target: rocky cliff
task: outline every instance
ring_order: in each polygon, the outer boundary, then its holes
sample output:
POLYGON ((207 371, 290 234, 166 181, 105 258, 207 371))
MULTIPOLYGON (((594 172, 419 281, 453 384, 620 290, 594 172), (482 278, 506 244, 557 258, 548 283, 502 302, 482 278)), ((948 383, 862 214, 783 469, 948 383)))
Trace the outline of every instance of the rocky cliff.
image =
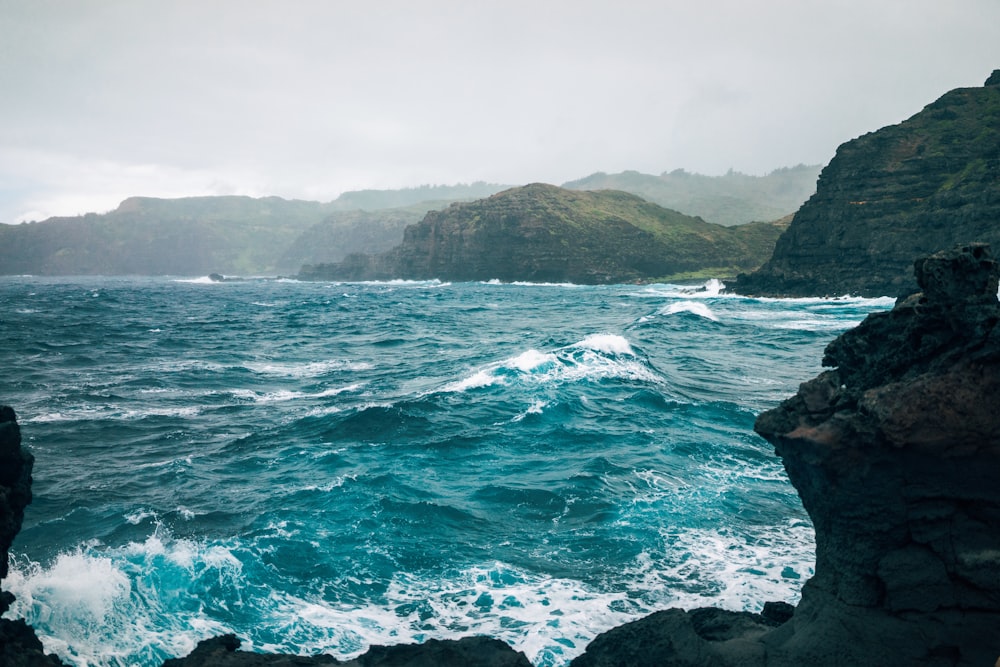
POLYGON ((474 202, 454 204, 444 210, 429 212, 422 221, 405 229, 403 244, 387 253, 371 256, 354 255, 339 264, 304 266, 299 278, 317 280, 437 279, 463 281, 498 279, 502 281, 569 282, 584 284, 618 283, 703 273, 726 276, 761 264, 782 228, 773 224, 759 223, 732 228, 713 224, 659 206, 622 191, 573 191, 539 183, 508 190, 474 202))
MULTIPOLYGON (((25 508, 31 502, 31 475, 34 458, 21 447, 20 431, 13 409, 7 406, 0 406, 0 581, 7 576, 9 567, 9 549, 23 522, 25 508)), ((54 656, 46 656, 41 643, 30 626, 22 620, 0 619, 0 665, 7 667, 40 667, 63 664, 54 656)), ((14 600, 14 596, 0 588, 0 614, 5 613, 14 600)))
POLYGON ((916 289, 909 267, 913 258, 961 243, 980 241, 1000 246, 1000 69, 990 76, 984 87, 958 89, 947 93, 904 122, 878 130, 843 144, 821 173, 815 194, 797 211, 790 226, 777 241, 771 260, 752 274, 741 276, 733 288, 738 293, 768 296, 812 296, 854 294, 865 296, 896 296, 916 289))
POLYGON ((597 638, 573 667, 616 665, 763 665, 774 666, 994 665, 1000 655, 1000 415, 995 398, 1000 394, 1000 304, 996 301, 1000 268, 986 246, 976 244, 917 260, 914 274, 922 291, 899 301, 892 311, 871 315, 858 327, 840 336, 827 347, 823 364, 834 368, 803 384, 796 395, 759 417, 754 428, 774 445, 815 526, 817 552, 815 574, 803 587, 801 603, 785 621, 775 609, 760 615, 709 610, 661 612, 597 638))

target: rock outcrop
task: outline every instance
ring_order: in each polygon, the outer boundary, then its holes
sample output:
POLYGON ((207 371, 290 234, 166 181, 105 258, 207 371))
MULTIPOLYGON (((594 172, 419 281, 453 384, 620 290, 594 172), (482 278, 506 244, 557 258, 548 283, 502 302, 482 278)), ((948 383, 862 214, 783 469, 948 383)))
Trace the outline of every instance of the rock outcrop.
POLYGON ((731 288, 738 293, 763 296, 836 296, 846 294, 894 297, 916 289, 910 270, 912 259, 961 243, 980 241, 1000 247, 1000 121, 1000 70, 996 70, 983 87, 952 90, 903 123, 880 129, 843 144, 819 177, 816 193, 803 204, 777 242, 771 259, 753 274, 742 275, 731 288))
POLYGON ((532 667, 523 653, 516 652, 503 642, 485 637, 468 637, 457 640, 430 640, 420 645, 373 646, 363 655, 344 663, 326 655, 310 657, 254 653, 239 651, 240 642, 233 634, 202 641, 190 655, 185 658, 167 660, 162 667, 284 667, 318 665, 339 665, 343 667, 532 667))
POLYGON ((581 284, 625 283, 709 271, 709 276, 731 276, 762 264, 784 226, 773 223, 754 223, 737 227, 724 227, 672 211, 622 191, 573 191, 542 183, 511 189, 474 202, 453 204, 442 211, 431 211, 418 223, 405 228, 403 243, 389 252, 376 255, 351 255, 340 263, 303 266, 298 278, 312 280, 438 279, 460 281, 499 280, 503 281, 570 282, 581 284))
MULTIPOLYGON (((7 576, 9 569, 9 550, 23 522, 25 508, 31 502, 31 475, 34 458, 21 447, 20 431, 14 410, 7 406, 0 406, 0 581, 7 576)), ((62 664, 56 656, 45 655, 42 644, 31 627, 22 620, 0 619, 0 665, 7 667, 42 667, 62 664)), ((0 614, 6 613, 15 598, 11 593, 0 589, 0 614)))
POLYGON ((973 244, 917 260, 914 274, 922 291, 900 299, 892 311, 872 315, 828 346, 822 363, 832 369, 803 384, 796 395, 759 417, 754 428, 774 445, 816 528, 816 572, 803 588, 801 601, 789 619, 714 610, 664 611, 601 636, 572 664, 576 667, 615 665, 766 665, 771 667, 851 665, 857 667, 893 665, 992 666, 1000 657, 1000 409, 1000 305, 996 300, 1000 270, 987 245, 973 244))

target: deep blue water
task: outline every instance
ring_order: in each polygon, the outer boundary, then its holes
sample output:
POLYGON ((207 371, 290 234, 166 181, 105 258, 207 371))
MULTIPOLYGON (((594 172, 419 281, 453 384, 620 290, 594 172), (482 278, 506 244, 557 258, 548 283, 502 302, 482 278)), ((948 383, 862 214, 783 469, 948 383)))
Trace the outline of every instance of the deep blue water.
POLYGON ((817 371, 826 342, 892 300, 761 300, 669 285, 605 286, 416 283, 338 284, 267 280, 222 283, 138 278, 18 278, 0 278, 0 400, 17 410, 25 445, 36 455, 34 501, 13 550, 13 572, 3 585, 19 597, 12 611, 36 626, 48 650, 77 665, 151 665, 188 652, 200 638, 234 631, 249 649, 356 656, 371 645, 482 633, 505 639, 539 665, 564 665, 601 631, 661 608, 711 605, 757 611, 767 599, 795 601, 814 560, 812 527, 770 446, 751 431, 756 413, 777 404, 817 371))

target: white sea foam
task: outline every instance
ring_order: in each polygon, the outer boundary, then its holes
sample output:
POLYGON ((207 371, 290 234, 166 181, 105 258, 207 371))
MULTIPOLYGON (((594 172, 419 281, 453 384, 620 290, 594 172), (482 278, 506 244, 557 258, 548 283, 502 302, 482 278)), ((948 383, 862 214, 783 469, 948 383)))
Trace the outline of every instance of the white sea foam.
POLYGON ((357 391, 364 383, 354 383, 346 386, 329 388, 318 392, 305 392, 283 389, 267 392, 260 392, 250 389, 231 389, 228 393, 238 399, 258 403, 279 403, 296 400, 326 398, 336 396, 346 392, 357 391))
POLYGON ((548 352, 530 349, 516 356, 489 365, 458 381, 447 384, 441 390, 447 393, 460 392, 491 386, 507 386, 516 383, 545 385, 554 382, 574 382, 615 377, 660 384, 665 380, 651 368, 648 363, 637 355, 628 340, 617 334, 593 334, 576 343, 548 352))
POLYGON ((337 359, 319 361, 303 362, 246 362, 245 367, 254 372, 260 374, 298 378, 308 378, 321 376, 335 371, 359 371, 372 369, 372 364, 365 362, 359 362, 337 359))
POLYGON ((546 401, 540 400, 535 400, 527 410, 515 416, 512 420, 514 422, 518 422, 530 415, 542 414, 544 410, 550 404, 546 401))
MULTIPOLYGON (((397 572, 377 601, 356 603, 337 602, 319 590, 293 593, 260 586, 246 587, 247 567, 267 569, 254 548, 235 539, 222 542, 176 539, 159 524, 147 539, 112 550, 90 545, 60 556, 47 568, 15 557, 5 586, 17 596, 12 612, 36 625, 47 650, 55 652, 74 665, 159 664, 164 657, 187 654, 201 638, 233 631, 245 640, 244 649, 304 653, 328 652, 341 659, 353 658, 374 644, 395 644, 482 634, 500 638, 525 653, 535 665, 566 665, 599 633, 665 606, 695 607, 708 605, 757 610, 762 600, 795 600, 799 586, 811 573, 811 527, 801 521, 743 536, 722 527, 661 531, 662 544, 642 552, 622 571, 609 574, 608 586, 593 586, 572 579, 539 575, 498 561, 433 575, 397 572), (216 619, 237 604, 245 625, 229 628, 216 619)), ((659 492, 668 492, 675 483, 653 473, 645 480, 659 492)), ((309 490, 328 491, 355 477, 346 474, 309 490)), ((268 526, 268 536, 292 537, 283 521, 268 526)))
POLYGON ((214 280, 209 276, 204 276, 193 278, 177 278, 172 280, 172 282, 195 284, 221 284, 221 281, 214 280))
POLYGON ((659 298, 663 297, 696 298, 719 298, 728 297, 723 292, 726 286, 722 281, 713 278, 700 285, 681 285, 666 283, 648 285, 643 290, 636 292, 633 296, 659 298))
POLYGON ((554 354, 548 353, 543 353, 536 350, 532 349, 509 361, 511 366, 525 373, 529 373, 550 366, 556 362, 556 358, 554 354))
POLYGON ((693 301, 680 301, 663 306, 659 309, 658 314, 665 315, 671 315, 679 313, 689 313, 714 321, 720 321, 717 315, 704 303, 693 301))
POLYGON ((633 618, 632 614, 614 610, 614 606, 627 606, 626 592, 597 592, 577 581, 533 575, 499 562, 467 569, 443 578, 429 580, 402 573, 392 580, 385 595, 389 602, 358 607, 329 604, 322 600, 276 594, 269 604, 283 643, 263 643, 255 648, 267 651, 286 651, 306 646, 346 660, 357 656, 375 644, 418 643, 432 637, 445 639, 480 634, 496 637, 523 651, 534 665, 557 665, 569 663, 599 633, 633 618))
MULTIPOLYGON (((801 586, 813 573, 814 554, 813 531, 809 524, 800 520, 791 520, 778 530, 767 528, 756 534, 740 534, 725 527, 683 530, 661 529, 663 553, 641 555, 625 573, 637 589, 653 592, 662 591, 663 598, 660 604, 688 608, 715 606, 732 610, 759 611, 763 601, 772 600, 796 603, 800 596, 801 586)), ((657 603, 654 596, 649 603, 657 603)))
POLYGON ((623 337, 619 335, 609 334, 594 334, 587 337, 583 340, 570 346, 571 347, 587 349, 605 353, 611 355, 623 355, 634 356, 634 352, 629 342, 623 337))
POLYGON ((75 421, 108 420, 138 420, 150 417, 191 417, 200 413, 200 408, 196 406, 150 406, 142 408, 127 408, 116 405, 107 405, 103 406, 85 406, 27 417, 22 421, 33 423, 45 423, 75 421))
POLYGON ((887 296, 877 297, 861 297, 846 295, 835 297, 799 297, 795 298, 759 297, 746 297, 750 300, 765 303, 775 303, 793 305, 835 305, 835 304, 876 308, 890 308, 895 304, 896 298, 887 296))

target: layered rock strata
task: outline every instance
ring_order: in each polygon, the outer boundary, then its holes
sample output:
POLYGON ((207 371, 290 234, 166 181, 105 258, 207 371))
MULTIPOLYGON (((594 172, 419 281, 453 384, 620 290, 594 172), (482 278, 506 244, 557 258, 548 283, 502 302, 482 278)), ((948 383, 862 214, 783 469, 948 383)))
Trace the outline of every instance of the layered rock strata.
POLYGON ((750 275, 741 275, 731 289, 741 294, 764 296, 896 296, 916 289, 910 268, 913 259, 962 242, 981 241, 1000 247, 1000 109, 1000 70, 994 71, 983 87, 952 90, 906 121, 864 135, 842 145, 820 175, 815 194, 801 206, 775 246, 770 260, 750 275))
POLYGON ((891 311, 875 314, 828 345, 822 363, 833 368, 802 384, 797 394, 759 417, 754 428, 774 445, 814 524, 816 536, 816 572, 803 588, 801 601, 788 620, 717 610, 665 611, 598 637, 572 666, 653 665, 883 666, 888 665, 992 666, 1000 657, 1000 344, 1000 306, 997 301, 999 268, 986 245, 974 244, 917 260, 914 274, 922 291, 901 299, 891 311))

